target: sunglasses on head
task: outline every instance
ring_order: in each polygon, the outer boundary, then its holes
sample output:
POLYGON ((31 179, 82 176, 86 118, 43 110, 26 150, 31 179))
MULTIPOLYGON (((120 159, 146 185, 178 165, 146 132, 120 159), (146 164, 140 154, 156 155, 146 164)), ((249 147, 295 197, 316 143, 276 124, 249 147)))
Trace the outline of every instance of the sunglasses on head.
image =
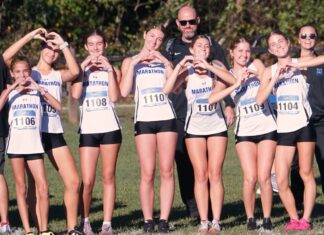
POLYGON ((196 19, 192 19, 188 20, 179 20, 180 25, 182 26, 186 26, 188 22, 190 26, 191 25, 196 25, 197 23, 196 19))
POLYGON ((303 33, 305 34, 301 34, 300 37, 302 39, 306 39, 308 37, 311 39, 316 39, 317 35, 313 33, 314 34, 309 34, 303 33))

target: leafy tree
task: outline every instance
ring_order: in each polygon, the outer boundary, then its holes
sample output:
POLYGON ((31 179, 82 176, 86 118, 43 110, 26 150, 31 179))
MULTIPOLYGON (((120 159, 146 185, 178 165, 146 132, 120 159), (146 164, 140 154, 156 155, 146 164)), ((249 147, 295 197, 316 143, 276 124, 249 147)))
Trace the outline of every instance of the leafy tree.
MULTIPOLYGON (((3 50, 24 34, 38 27, 42 27, 59 32, 73 47, 78 57, 82 57, 85 53, 83 49, 83 38, 96 27, 105 33, 109 44, 107 54, 112 55, 122 55, 134 53, 141 47, 143 31, 152 25, 161 24, 167 27, 168 36, 173 36, 179 33, 174 23, 180 6, 184 4, 189 4, 195 7, 202 20, 200 27, 201 32, 210 34, 220 41, 226 47, 233 38, 239 35, 244 35, 253 40, 275 29, 280 29, 294 39, 299 27, 307 23, 312 23, 316 25, 320 33, 319 37, 323 40, 324 36, 324 22, 323 18, 324 12, 324 5, 322 0, 288 0, 284 1, 278 0, 194 0, 190 1, 180 0, 70 0, 5 0, 0 3, 0 48, 3 50)), ((29 46, 23 49, 23 53, 33 58, 37 55, 39 43, 34 42, 29 46)))

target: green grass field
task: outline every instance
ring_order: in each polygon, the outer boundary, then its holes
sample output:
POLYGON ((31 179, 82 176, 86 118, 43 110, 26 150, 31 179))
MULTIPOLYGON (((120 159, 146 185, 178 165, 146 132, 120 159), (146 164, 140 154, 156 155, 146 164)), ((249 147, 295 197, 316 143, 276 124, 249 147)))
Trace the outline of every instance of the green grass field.
MULTIPOLYGON (((135 149, 133 131, 133 107, 117 106, 117 110, 123 127, 123 142, 118 160, 117 169, 117 196, 113 221, 113 227, 118 234, 141 234, 141 227, 142 215, 140 207, 138 194, 139 176, 139 166, 135 149)), ((241 188, 242 178, 241 171, 234 147, 232 130, 229 131, 230 135, 226 159, 224 164, 223 173, 225 192, 225 199, 222 216, 222 234, 258 234, 258 232, 251 233, 246 230, 244 209, 241 194, 241 188)), ((57 232, 61 232, 65 230, 65 216, 62 204, 63 198, 63 185, 59 177, 53 168, 46 159, 47 176, 49 184, 50 194, 50 228, 57 232)), ((197 234, 197 223, 186 217, 186 212, 181 200, 176 179, 176 192, 173 207, 170 218, 170 222, 175 225, 175 230, 173 234, 197 234)), ((93 195, 93 200, 90 218, 94 230, 99 231, 102 221, 102 207, 101 168, 98 167, 96 183, 93 195)), ((324 234, 324 198, 318 186, 318 193, 313 215, 313 223, 314 227, 313 231, 306 234, 324 234)), ((275 194, 272 216, 274 227, 272 234, 284 234, 283 227, 288 218, 277 194, 275 194)), ((7 161, 6 168, 6 174, 8 181, 10 193, 10 220, 12 227, 19 228, 21 224, 16 204, 14 186, 11 173, 9 161, 7 161)), ((73 125, 69 123, 65 122, 65 136, 68 143, 73 152, 76 161, 78 164, 78 142, 77 125, 73 125)), ((262 215, 260 199, 257 197, 256 212, 256 218, 262 219, 262 215)), ((159 213, 158 209, 159 202, 156 196, 155 204, 155 214, 157 219, 159 213)), ((156 195, 158 194, 159 181, 157 176, 156 181, 156 195)), ((320 182, 316 165, 316 182, 320 182)))

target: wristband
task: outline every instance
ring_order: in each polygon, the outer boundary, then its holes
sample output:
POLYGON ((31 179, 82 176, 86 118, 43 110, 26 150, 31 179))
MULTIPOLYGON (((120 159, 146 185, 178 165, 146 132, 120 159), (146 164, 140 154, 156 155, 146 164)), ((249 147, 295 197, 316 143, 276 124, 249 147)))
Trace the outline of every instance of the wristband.
POLYGON ((43 88, 40 90, 40 94, 43 96, 47 94, 48 92, 49 91, 45 88, 43 88))
POLYGON ((69 44, 65 41, 64 43, 59 46, 59 49, 62 50, 68 46, 69 44))

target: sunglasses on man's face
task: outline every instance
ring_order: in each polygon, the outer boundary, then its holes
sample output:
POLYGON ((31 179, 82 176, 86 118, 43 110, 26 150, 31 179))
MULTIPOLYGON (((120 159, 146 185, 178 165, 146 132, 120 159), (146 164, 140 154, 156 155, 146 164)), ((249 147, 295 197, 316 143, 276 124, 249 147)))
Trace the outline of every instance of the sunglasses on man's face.
POLYGON ((188 20, 179 20, 180 25, 182 26, 186 26, 188 22, 190 26, 191 25, 196 25, 197 23, 196 19, 192 19, 188 20))
POLYGON ((308 37, 311 39, 316 39, 317 35, 313 33, 314 34, 309 34, 303 33, 305 34, 301 34, 300 37, 302 39, 306 39, 308 37))

